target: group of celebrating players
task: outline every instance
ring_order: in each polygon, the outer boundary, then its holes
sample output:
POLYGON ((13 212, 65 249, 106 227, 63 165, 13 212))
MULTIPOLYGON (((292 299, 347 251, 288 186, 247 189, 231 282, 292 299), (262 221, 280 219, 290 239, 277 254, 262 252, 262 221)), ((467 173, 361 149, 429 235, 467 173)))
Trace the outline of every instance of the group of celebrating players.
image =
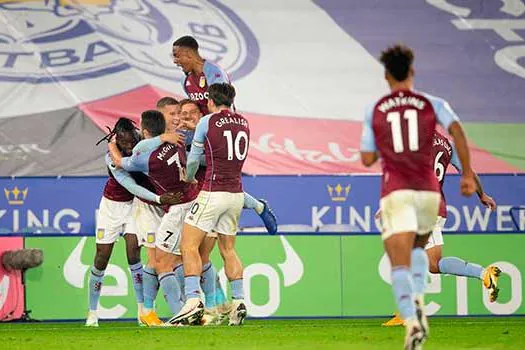
POLYGON ((270 235, 277 233, 277 221, 266 201, 256 199, 243 191, 241 173, 248 152, 250 133, 248 120, 234 111, 235 88, 229 83, 228 75, 217 65, 201 58, 198 51, 198 43, 193 37, 183 36, 173 43, 174 62, 187 74, 182 86, 189 98, 179 101, 171 97, 164 97, 157 101, 157 109, 144 111, 141 115, 140 134, 130 119, 120 118, 111 132, 104 139, 109 141, 105 159, 109 174, 98 210, 96 237, 96 253, 89 280, 89 309, 86 326, 98 326, 97 310, 103 278, 115 242, 122 233, 126 242, 126 251, 137 303, 139 324, 148 326, 199 325, 221 324, 227 320, 229 325, 241 325, 247 313, 243 288, 243 267, 235 249, 235 239, 242 208, 253 209, 261 218, 270 235), (232 300, 228 302, 209 256, 217 243, 224 262, 224 269, 231 286, 232 300), (173 317, 164 323, 158 317, 153 304, 161 288, 173 317), (140 246, 146 246, 148 261, 142 265, 140 254, 140 246), (205 305, 201 299, 201 289, 204 294, 205 305))
MULTIPOLYGON (((224 71, 216 64, 200 58, 197 40, 185 35, 173 43, 174 62, 187 74, 182 86, 188 97, 180 102, 171 97, 159 99, 156 110, 142 112, 140 134, 129 119, 120 118, 106 139, 110 142, 105 160, 110 174, 100 203, 96 234, 97 250, 89 281, 89 310, 86 326, 98 326, 97 308, 103 277, 116 239, 123 233, 138 306, 139 323, 149 326, 219 324, 227 320, 230 325, 241 325, 247 313, 243 289, 243 268, 235 249, 235 237, 242 208, 255 209, 271 235, 277 232, 276 218, 266 202, 242 191, 241 169, 248 153, 250 134, 248 121, 233 108, 235 91, 224 71), (217 241, 224 264, 224 269, 231 286, 232 300, 228 302, 209 257, 217 241), (160 288, 174 317, 163 323, 156 315, 154 302, 160 288), (147 248, 148 262, 143 265, 140 258, 140 245, 147 248)), ((369 167, 381 157, 383 173, 379 216, 381 220, 383 243, 392 267, 392 286, 399 314, 384 325, 406 325, 405 349, 419 349, 429 334, 423 299, 428 272, 458 275, 481 279, 493 302, 498 296, 497 280, 501 272, 496 266, 482 267, 455 257, 442 257, 442 231, 446 218, 446 203, 442 188, 447 166, 451 163, 461 174, 461 193, 467 197, 476 192, 484 205, 494 210, 497 204, 484 192, 479 179, 471 167, 467 141, 458 117, 445 100, 414 90, 414 55, 411 49, 400 44, 383 51, 381 59, 391 92, 369 108, 365 117, 361 142, 361 161, 369 167), (438 122, 453 137, 454 145, 435 128, 438 122)))

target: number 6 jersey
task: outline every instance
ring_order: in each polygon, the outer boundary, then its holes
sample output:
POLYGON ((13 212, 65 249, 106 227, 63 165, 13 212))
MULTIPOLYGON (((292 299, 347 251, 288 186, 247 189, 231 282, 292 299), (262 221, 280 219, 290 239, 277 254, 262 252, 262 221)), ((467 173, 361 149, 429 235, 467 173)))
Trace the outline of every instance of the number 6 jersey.
POLYGON ((198 149, 204 149, 206 161, 206 173, 203 186, 201 191, 216 192, 218 191, 223 192, 238 193, 243 191, 242 186, 241 174, 243 165, 248 153, 250 134, 248 121, 241 115, 229 110, 221 110, 220 112, 207 115, 200 120, 197 126, 193 140, 193 145, 198 149))
POLYGON ((434 133, 437 121, 446 129, 455 121, 459 120, 446 101, 429 95, 408 90, 399 90, 381 98, 377 103, 367 110, 363 126, 363 131, 361 143, 361 152, 378 152, 382 160, 382 167, 383 171, 381 196, 383 197, 394 191, 405 189, 440 192, 440 187, 434 171, 434 159, 432 150, 434 133))

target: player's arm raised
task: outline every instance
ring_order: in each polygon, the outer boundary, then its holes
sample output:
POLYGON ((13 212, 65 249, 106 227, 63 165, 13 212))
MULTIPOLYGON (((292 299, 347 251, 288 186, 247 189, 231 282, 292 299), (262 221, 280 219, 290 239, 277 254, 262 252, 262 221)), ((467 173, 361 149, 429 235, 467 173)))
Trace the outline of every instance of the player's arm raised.
POLYGON ((188 156, 186 170, 186 179, 183 181, 190 182, 195 182, 195 175, 201 163, 202 157, 204 153, 204 144, 206 137, 208 129, 209 116, 207 116, 202 118, 197 125, 193 139, 190 152, 188 156))
POLYGON ((438 121, 449 133, 453 138, 461 165, 463 170, 460 185, 461 193, 465 196, 471 196, 476 190, 476 183, 474 177, 474 173, 471 167, 470 158, 470 154, 468 146, 467 139, 458 117, 447 102, 444 100, 433 97, 431 97, 431 101, 437 116, 438 121))
POLYGON ((369 167, 373 165, 378 159, 378 155, 376 146, 375 141, 374 132, 372 126, 373 107, 369 107, 366 112, 365 119, 363 122, 363 127, 360 147, 360 151, 361 161, 364 166, 369 167))
POLYGON ((182 197, 182 193, 175 193, 167 192, 160 196, 139 185, 128 172, 120 168, 116 168, 114 164, 112 164, 111 158, 108 153, 106 156, 106 163, 116 181, 132 194, 138 197, 148 201, 153 202, 160 204, 174 205, 179 203, 182 197))
POLYGON ((179 145, 184 145, 185 139, 185 135, 181 132, 177 132, 173 133, 164 133, 158 136, 152 138, 141 140, 133 149, 133 153, 145 152, 149 152, 154 150, 158 148, 162 144, 166 142, 179 145))
POLYGON ((120 151, 117 146, 115 138, 113 138, 108 144, 108 149, 110 157, 114 166, 121 169, 122 155, 120 151))
MULTIPOLYGON (((481 203, 485 206, 489 208, 493 211, 496 209, 496 203, 493 198, 488 195, 484 190, 482 185, 481 180, 477 174, 473 170, 474 179, 477 187, 476 192, 479 198, 481 203)), ((460 174, 463 172, 463 169, 459 159, 457 151, 453 143, 452 145, 452 155, 450 163, 453 165, 460 174)))

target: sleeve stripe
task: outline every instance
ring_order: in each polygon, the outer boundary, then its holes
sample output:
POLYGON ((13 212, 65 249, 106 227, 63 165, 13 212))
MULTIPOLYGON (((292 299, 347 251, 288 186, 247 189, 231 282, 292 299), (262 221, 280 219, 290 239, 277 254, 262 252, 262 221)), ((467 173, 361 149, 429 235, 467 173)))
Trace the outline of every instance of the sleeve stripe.
POLYGON ((195 140, 193 140, 193 145, 197 147, 203 148, 204 147, 204 143, 199 142, 195 140))

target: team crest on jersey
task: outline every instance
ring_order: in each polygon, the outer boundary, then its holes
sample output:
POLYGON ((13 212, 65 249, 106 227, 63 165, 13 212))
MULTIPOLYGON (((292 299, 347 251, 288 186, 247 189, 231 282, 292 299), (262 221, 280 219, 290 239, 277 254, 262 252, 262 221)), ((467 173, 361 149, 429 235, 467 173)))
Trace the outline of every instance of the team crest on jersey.
POLYGON ((105 229, 97 229, 97 231, 96 235, 98 239, 103 239, 105 234, 105 229))
POLYGON ((0 26, 0 81, 25 82, 35 84, 82 80, 114 74, 133 68, 144 73, 172 81, 184 79, 183 73, 174 65, 170 56, 172 41, 183 35, 193 35, 200 43, 202 56, 212 61, 219 61, 223 68, 238 78, 249 73, 256 66, 258 57, 247 61, 247 52, 258 54, 259 50, 253 35, 244 22, 231 10, 216 0, 200 0, 186 1, 164 0, 27 0, 19 2, 0 1, 0 9, 9 26, 0 26))
POLYGON ((204 88, 206 85, 206 80, 205 76, 201 76, 199 82, 199 86, 200 88, 204 88))
POLYGON ((151 233, 147 233, 147 243, 155 243, 155 233, 153 232, 149 232, 151 233))

